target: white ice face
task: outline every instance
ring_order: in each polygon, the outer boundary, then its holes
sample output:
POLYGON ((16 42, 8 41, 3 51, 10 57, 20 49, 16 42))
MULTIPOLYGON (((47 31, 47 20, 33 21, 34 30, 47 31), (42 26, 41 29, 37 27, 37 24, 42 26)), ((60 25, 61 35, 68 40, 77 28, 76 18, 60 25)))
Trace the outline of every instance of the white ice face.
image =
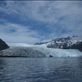
POLYGON ((54 57, 77 57, 82 56, 82 52, 78 51, 80 50, 72 49, 59 49, 49 48, 42 46, 44 47, 34 47, 34 49, 40 51, 45 54, 46 54, 47 57, 51 56, 54 57))

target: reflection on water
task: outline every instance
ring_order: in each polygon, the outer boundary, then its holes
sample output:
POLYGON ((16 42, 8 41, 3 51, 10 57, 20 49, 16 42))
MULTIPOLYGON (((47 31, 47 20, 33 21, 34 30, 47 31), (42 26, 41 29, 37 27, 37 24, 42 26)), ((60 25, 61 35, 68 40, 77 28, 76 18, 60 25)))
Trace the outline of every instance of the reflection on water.
POLYGON ((0 82, 82 82, 82 58, 0 58, 0 82))

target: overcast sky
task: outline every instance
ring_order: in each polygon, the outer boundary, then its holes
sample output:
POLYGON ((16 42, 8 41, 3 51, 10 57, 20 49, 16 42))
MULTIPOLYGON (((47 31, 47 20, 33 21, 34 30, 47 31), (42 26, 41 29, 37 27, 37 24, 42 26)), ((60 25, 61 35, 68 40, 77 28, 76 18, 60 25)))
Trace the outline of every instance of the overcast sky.
POLYGON ((82 1, 0 1, 0 38, 1 38, 7 42, 10 43, 16 42, 19 43, 34 43, 38 42, 52 39, 58 37, 62 37, 67 36, 78 35, 82 40, 82 1))

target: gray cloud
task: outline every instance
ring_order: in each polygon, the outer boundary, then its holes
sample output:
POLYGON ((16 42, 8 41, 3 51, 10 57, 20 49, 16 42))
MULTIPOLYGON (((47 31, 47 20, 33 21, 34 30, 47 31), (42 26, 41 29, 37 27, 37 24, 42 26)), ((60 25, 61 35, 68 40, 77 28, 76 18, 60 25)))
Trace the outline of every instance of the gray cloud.
POLYGON ((82 1, 19 1, 21 2, 17 1, 7 1, 5 6, 0 7, 0 11, 1 9, 2 11, 7 13, 8 14, 16 14, 24 18, 29 18, 39 21, 47 22, 48 23, 52 23, 52 24, 57 22, 61 17, 66 16, 70 16, 68 17, 72 16, 75 17, 81 15, 82 13, 82 7, 79 7, 82 5, 78 5, 80 4, 78 3, 82 1))
POLYGON ((15 42, 24 43, 22 42, 27 43, 34 43, 39 41, 38 35, 37 32, 30 30, 23 26, 17 24, 7 23, 5 24, 0 24, 0 38, 1 38, 9 43, 15 42))
MULTIPOLYGON (((54 29, 54 32, 50 34, 49 33, 49 37, 65 36, 68 35, 80 35, 78 36, 82 37, 82 1, 19 1, 21 2, 17 1, 7 1, 3 3, 2 4, 1 2, 2 6, 0 6, 0 11, 5 13, 9 15, 13 15, 13 14, 18 16, 23 20, 31 19, 36 21, 40 21, 41 22, 46 23, 48 28, 52 28, 53 31, 54 29), (62 30, 65 30, 69 32, 67 33, 62 33, 62 30), (57 32, 55 32, 55 28, 56 30, 57 28, 57 32)), ((15 35, 15 34, 19 36, 15 36, 20 39, 18 40, 22 40, 25 42, 29 40, 25 38, 27 37, 27 36, 31 39, 28 43, 33 40, 35 41, 39 41, 37 40, 41 39, 35 36, 32 35, 38 35, 37 33, 33 34, 29 32, 28 31, 28 36, 27 34, 26 30, 21 27, 20 31, 19 29, 14 26, 14 28, 18 29, 15 33, 11 36, 9 32, 9 34, 12 38, 13 35, 14 38, 15 35), (23 39, 22 38, 23 36, 23 39)), ((1 34, 6 38, 4 34, 3 34, 4 32, 1 34)), ((6 29, 10 29, 9 27, 6 29)), ((17 38, 16 40, 14 39, 16 42, 17 38)), ((2 26, 3 27, 6 25, 2 26)), ((46 27, 41 27, 44 28, 46 27)), ((12 40, 13 42, 13 39, 12 40)))

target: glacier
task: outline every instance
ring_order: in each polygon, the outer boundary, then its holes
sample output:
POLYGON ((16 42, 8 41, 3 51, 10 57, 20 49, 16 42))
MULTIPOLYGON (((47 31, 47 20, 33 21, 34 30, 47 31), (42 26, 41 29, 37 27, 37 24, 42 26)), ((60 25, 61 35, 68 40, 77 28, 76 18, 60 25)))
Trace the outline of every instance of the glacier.
POLYGON ((52 56, 53 57, 81 57, 82 56, 82 52, 76 49, 62 49, 52 48, 48 48, 44 45, 45 46, 30 46, 34 49, 42 52, 46 55, 46 57, 52 56))
POLYGON ((82 56, 82 52, 76 49, 61 49, 51 48, 47 48, 46 45, 42 44, 44 45, 31 45, 20 43, 18 44, 14 44, 14 47, 12 44, 9 49, 4 50, 0 51, 0 56, 13 56, 17 57, 15 56, 22 57, 26 57, 35 58, 48 57, 81 57, 82 56))

